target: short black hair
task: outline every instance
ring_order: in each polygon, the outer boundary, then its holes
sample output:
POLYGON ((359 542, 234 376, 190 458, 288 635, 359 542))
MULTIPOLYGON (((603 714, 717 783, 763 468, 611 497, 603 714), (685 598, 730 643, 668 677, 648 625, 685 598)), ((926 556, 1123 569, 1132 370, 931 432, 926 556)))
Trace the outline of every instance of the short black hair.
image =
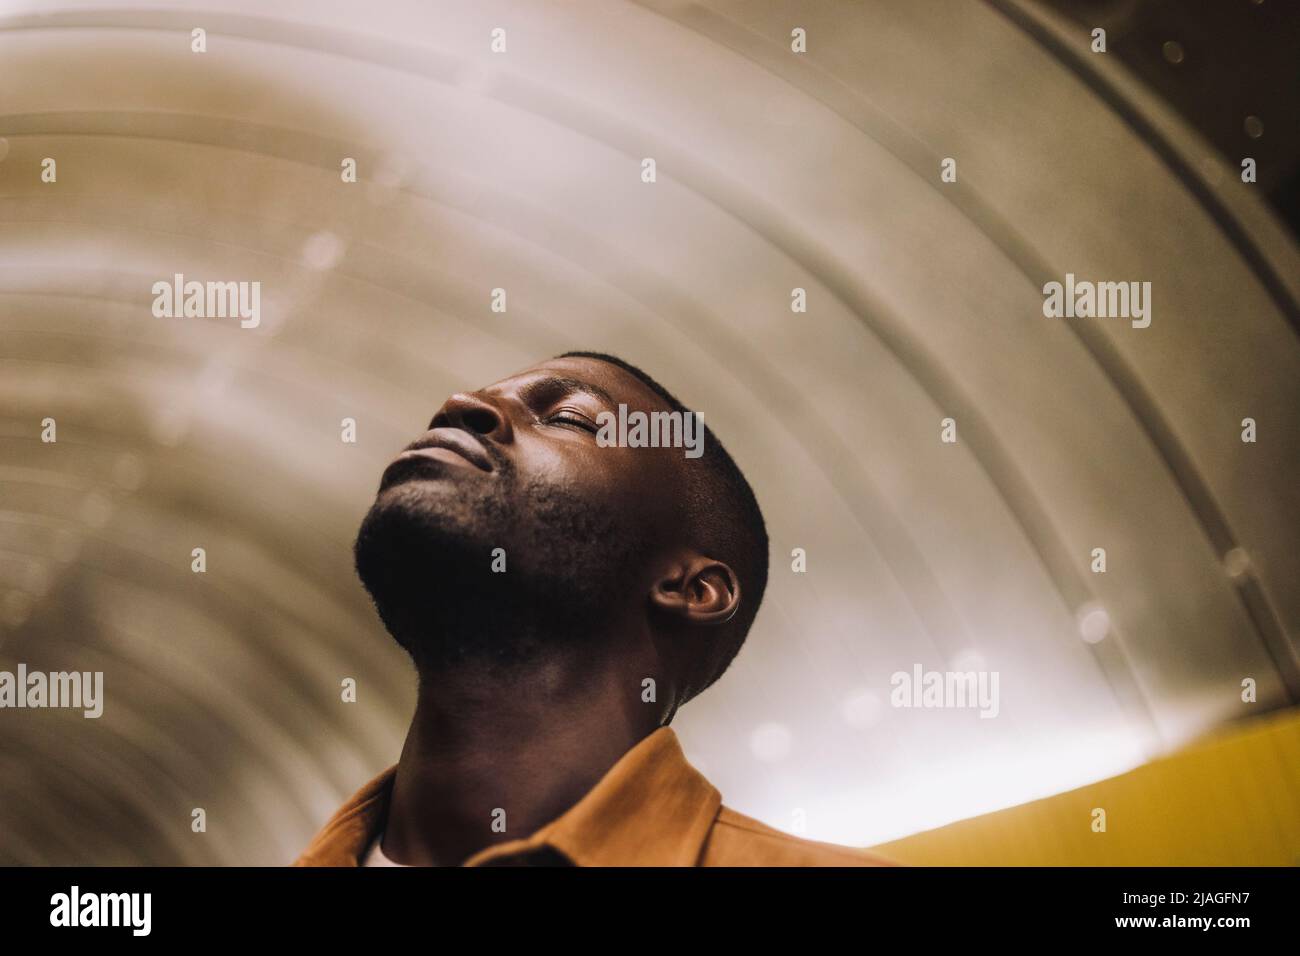
MULTIPOLYGON (((708 655, 704 673, 693 675, 689 683, 697 687, 688 697, 696 695, 711 686, 728 668, 743 644, 762 600, 768 577, 769 543, 764 519, 754 492, 738 466, 708 425, 704 422, 704 452, 698 460, 704 467, 688 469, 688 512, 698 545, 733 568, 739 579, 742 593, 742 605, 728 627, 719 631, 727 642, 708 655)), ((588 358, 611 364, 633 375, 666 402, 673 411, 688 414, 692 412, 671 393, 643 370, 613 355, 589 351, 569 351, 557 358, 588 358)))

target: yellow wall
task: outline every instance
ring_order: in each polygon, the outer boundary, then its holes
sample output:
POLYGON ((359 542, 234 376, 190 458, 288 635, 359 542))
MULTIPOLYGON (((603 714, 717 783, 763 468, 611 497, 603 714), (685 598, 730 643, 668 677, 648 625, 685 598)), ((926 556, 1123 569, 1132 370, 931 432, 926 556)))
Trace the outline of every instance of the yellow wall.
POLYGON ((916 865, 1180 865, 1300 865, 1300 711, 1292 709, 1253 720, 1172 756, 1158 760, 1123 775, 1045 799, 963 821, 880 845, 875 849, 901 863, 916 865), (1092 811, 1099 807, 1106 811, 1106 832, 1092 832, 1092 811))

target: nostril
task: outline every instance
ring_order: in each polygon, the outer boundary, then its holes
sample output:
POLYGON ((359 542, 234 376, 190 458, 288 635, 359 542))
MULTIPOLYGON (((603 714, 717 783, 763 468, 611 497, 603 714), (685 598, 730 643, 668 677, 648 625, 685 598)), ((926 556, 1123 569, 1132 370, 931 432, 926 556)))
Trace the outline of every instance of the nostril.
POLYGON ((477 435, 495 435, 499 430, 508 429, 504 416, 492 401, 476 394, 460 392, 450 396, 434 416, 429 426, 430 430, 442 427, 456 428, 477 435))
POLYGON ((489 434, 495 431, 499 424, 498 416, 491 410, 486 408, 465 409, 461 416, 464 429, 480 434, 489 434))

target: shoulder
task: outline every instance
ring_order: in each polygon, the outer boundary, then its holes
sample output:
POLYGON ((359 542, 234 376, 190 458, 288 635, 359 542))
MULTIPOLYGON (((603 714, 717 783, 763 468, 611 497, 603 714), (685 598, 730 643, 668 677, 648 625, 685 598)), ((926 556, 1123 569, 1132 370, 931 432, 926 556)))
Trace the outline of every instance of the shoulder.
POLYGON ((350 797, 328 820, 292 865, 297 866, 358 866, 379 831, 387 814, 387 808, 396 768, 394 764, 370 780, 350 797))
POLYGON ((840 867, 897 866, 895 862, 866 850, 802 838, 779 830, 722 805, 711 829, 701 857, 701 866, 821 866, 840 867))

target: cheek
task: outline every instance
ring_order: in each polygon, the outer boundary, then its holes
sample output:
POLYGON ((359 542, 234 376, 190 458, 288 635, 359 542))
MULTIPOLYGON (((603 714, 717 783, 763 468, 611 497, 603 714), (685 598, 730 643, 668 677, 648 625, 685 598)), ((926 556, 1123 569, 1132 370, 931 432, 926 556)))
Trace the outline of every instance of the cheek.
POLYGON ((649 449, 600 449, 599 452, 614 453, 605 463, 602 480, 608 482, 611 496, 624 513, 644 524, 650 532, 662 531, 675 524, 679 516, 677 508, 681 498, 678 487, 679 476, 673 462, 668 458, 673 450, 649 449))
POLYGON ((576 441, 547 440, 536 436, 520 438, 516 461, 522 480, 529 482, 564 490, 575 495, 581 486, 589 484, 605 484, 604 476, 609 464, 603 455, 604 449, 586 447, 576 441))
POLYGON ((679 496, 673 491, 677 478, 673 463, 665 457, 676 449, 601 448, 593 443, 532 441, 526 446, 521 443, 521 469, 525 475, 555 489, 562 489, 577 499, 624 516, 641 518, 648 521, 665 521, 674 518, 673 502, 679 496))

